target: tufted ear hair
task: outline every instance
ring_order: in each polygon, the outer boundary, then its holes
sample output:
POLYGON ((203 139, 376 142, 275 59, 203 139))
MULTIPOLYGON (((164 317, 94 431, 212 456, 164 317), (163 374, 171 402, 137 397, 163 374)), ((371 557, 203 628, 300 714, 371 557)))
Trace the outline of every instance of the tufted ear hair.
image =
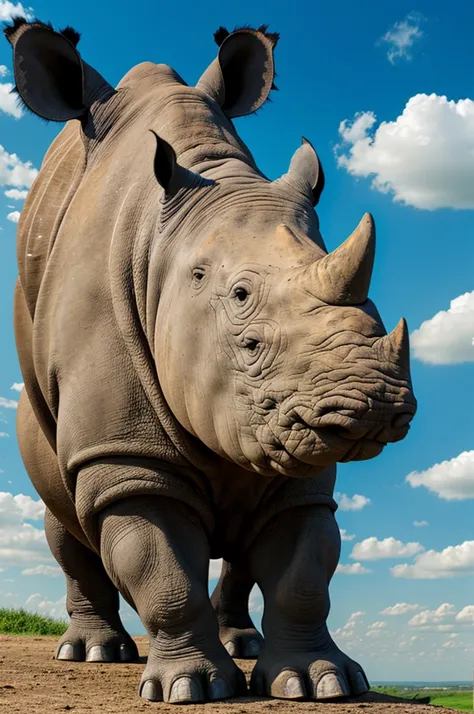
POLYGON ((87 111, 93 102, 114 92, 113 88, 94 70, 82 60, 76 48, 80 35, 73 28, 68 27, 58 33, 49 25, 36 20, 30 23, 23 18, 13 18, 13 25, 4 27, 4 33, 13 48, 13 62, 16 90, 25 106, 39 116, 45 119, 60 122, 82 117, 87 111))
POLYGON ((215 34, 215 40, 220 45, 218 55, 201 77, 197 86, 218 102, 227 116, 233 118, 250 114, 259 109, 268 98, 271 90, 276 88, 273 82, 275 74, 273 52, 279 38, 278 33, 267 33, 267 26, 262 26, 258 29, 240 28, 231 33, 221 27, 215 34))

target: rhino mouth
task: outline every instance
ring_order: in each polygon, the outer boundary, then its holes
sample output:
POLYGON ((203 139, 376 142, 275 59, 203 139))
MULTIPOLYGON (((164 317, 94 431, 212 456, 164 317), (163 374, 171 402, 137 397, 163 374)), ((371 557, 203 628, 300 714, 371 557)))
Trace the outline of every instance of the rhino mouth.
POLYGON ((404 439, 409 429, 409 424, 404 424, 395 430, 389 429, 384 421, 361 422, 339 415, 329 418, 322 417, 309 424, 301 419, 296 420, 281 427, 281 419, 271 420, 259 429, 257 437, 265 457, 265 465, 261 464, 255 469, 263 473, 269 468, 286 476, 304 477, 313 475, 336 462, 346 462, 372 459, 380 454, 387 443, 404 439))

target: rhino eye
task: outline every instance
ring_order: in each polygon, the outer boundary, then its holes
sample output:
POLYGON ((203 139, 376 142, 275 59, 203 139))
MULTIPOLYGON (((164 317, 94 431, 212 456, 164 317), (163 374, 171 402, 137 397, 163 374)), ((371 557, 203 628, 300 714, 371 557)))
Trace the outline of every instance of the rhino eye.
POLYGON ((237 289, 236 287, 234 294, 237 299, 241 302, 244 302, 248 296, 248 293, 246 289, 242 287, 238 287, 237 289))
POLYGON ((260 344, 258 340, 254 339, 247 339, 245 343, 245 348, 249 350, 250 351, 254 351, 258 348, 259 344, 260 344))
POLYGON ((197 268, 193 270, 193 279, 197 282, 201 282, 204 277, 204 271, 201 269, 197 269, 197 268))

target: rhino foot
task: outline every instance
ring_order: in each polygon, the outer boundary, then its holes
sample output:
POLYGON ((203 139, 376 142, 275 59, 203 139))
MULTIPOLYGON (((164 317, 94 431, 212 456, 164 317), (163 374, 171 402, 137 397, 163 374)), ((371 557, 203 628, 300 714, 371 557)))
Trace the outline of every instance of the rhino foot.
POLYGON ((259 632, 252 626, 244 629, 229 627, 221 627, 219 632, 220 640, 230 655, 234 658, 256 659, 260 654, 263 648, 263 638, 259 632))
POLYGON ((71 625, 58 644, 56 651, 56 659, 67 661, 80 661, 105 663, 110 662, 132 662, 138 660, 138 653, 137 646, 128 633, 115 631, 108 628, 101 630, 80 630, 76 626, 71 625))
POLYGON ((252 673, 251 690, 255 695, 297 700, 305 699, 318 700, 327 700, 360 695, 369 690, 369 684, 361 667, 338 649, 333 642, 329 647, 320 651, 304 652, 291 652, 285 653, 267 650, 261 655, 252 673))
POLYGON ((167 656, 166 652, 167 648, 160 654, 155 642, 150 648, 147 666, 143 674, 139 690, 140 696, 149 701, 162 701, 175 704, 195 703, 225 699, 247 694, 247 687, 244 674, 228 656, 226 652, 209 654, 206 658, 206 652, 199 649, 193 652, 188 649, 185 655, 179 658, 167 656))

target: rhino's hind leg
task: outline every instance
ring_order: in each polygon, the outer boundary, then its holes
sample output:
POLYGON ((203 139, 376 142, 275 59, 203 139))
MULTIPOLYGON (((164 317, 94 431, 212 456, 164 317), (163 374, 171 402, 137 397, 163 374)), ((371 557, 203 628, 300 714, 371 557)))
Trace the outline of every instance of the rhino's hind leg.
POLYGON ((45 527, 48 543, 55 558, 65 573, 67 582, 67 608, 71 621, 68 629, 59 642, 56 651, 56 658, 62 660, 96 662, 127 662, 136 660, 138 656, 137 647, 122 625, 119 614, 119 600, 117 590, 108 577, 99 557, 76 539, 64 527, 47 509, 45 519, 45 527))
POLYGON ((107 507, 101 514, 100 523, 101 554, 108 573, 125 598, 133 601, 150 637, 150 646, 147 665, 141 680, 140 693, 144 699, 174 703, 202 702, 235 696, 246 691, 245 678, 219 640, 217 619, 208 596, 208 582, 209 542, 200 521, 194 511, 178 501, 169 498, 144 496, 125 498, 107 507))
POLYGON ((261 588, 264 596, 263 630, 265 637, 265 647, 252 673, 251 688, 255 694, 273 696, 279 698, 324 700, 365 693, 369 688, 363 669, 339 649, 331 638, 326 625, 329 608, 328 585, 337 565, 340 549, 340 534, 332 512, 328 507, 315 505, 292 509, 281 514, 271 521, 253 544, 250 555, 251 571, 261 588))
POLYGON ((256 630, 249 613, 249 597, 254 581, 245 565, 228 562, 224 560, 222 567, 220 578, 212 595, 211 600, 218 619, 220 640, 232 657, 255 659, 260 653, 263 647, 263 639, 260 633, 256 630))

